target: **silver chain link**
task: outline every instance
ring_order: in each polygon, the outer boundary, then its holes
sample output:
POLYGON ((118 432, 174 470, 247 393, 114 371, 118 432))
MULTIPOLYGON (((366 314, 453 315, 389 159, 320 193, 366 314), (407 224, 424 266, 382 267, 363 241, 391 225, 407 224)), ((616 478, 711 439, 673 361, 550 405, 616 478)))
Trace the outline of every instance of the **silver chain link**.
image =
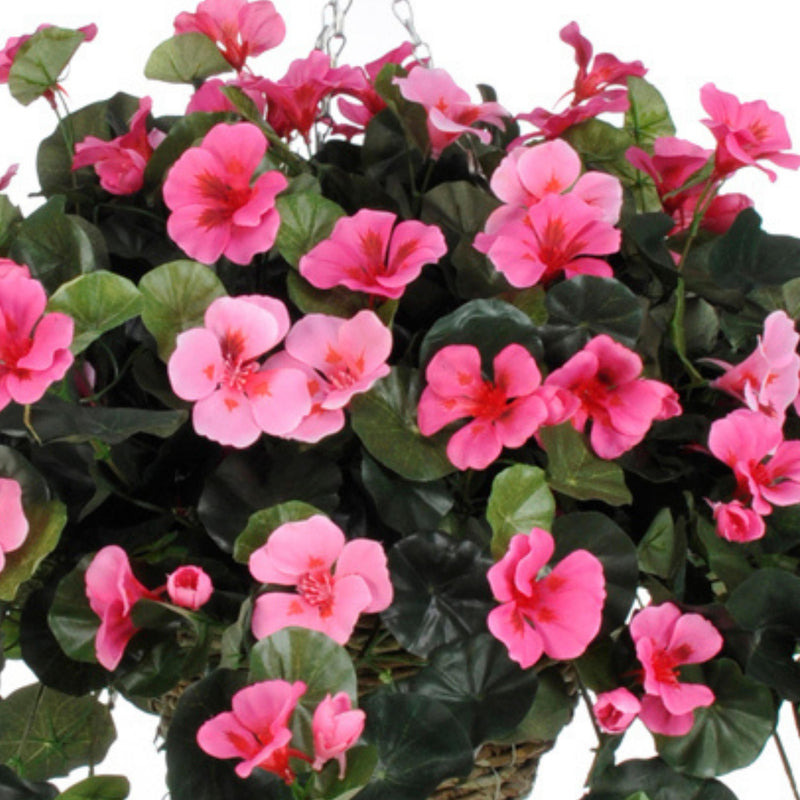
POLYGON ((326 0, 322 12, 322 28, 315 42, 315 48, 321 50, 330 56, 331 66, 335 67, 347 41, 344 31, 345 18, 354 0, 326 0))
POLYGON ((415 26, 413 9, 410 0, 391 0, 393 13, 406 30, 414 47, 414 54, 416 59, 430 67, 433 67, 433 62, 431 49, 428 43, 421 38, 415 26))

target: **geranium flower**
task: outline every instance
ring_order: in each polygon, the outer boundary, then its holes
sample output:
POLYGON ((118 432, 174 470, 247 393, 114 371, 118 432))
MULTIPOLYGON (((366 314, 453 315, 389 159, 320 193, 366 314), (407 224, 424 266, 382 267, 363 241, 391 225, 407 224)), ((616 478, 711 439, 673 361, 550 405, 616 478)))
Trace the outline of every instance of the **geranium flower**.
POLYGON ((350 637, 360 614, 380 612, 390 605, 393 595, 384 551, 380 543, 366 539, 356 539, 346 543, 343 532, 332 521, 320 515, 315 515, 306 520, 286 523, 273 531, 266 543, 251 554, 249 564, 251 575, 262 583, 296 587, 296 593, 270 591, 260 595, 255 602, 252 621, 253 634, 260 639, 288 626, 304 627, 324 633, 340 644, 345 644, 350 637))
POLYGON ((134 626, 131 616, 133 605, 142 598, 157 599, 158 595, 145 587, 134 577, 126 551, 115 545, 109 545, 97 552, 87 570, 85 576, 86 595, 92 610, 102 620, 95 639, 96 656, 100 664, 108 670, 114 670, 119 664, 129 641, 139 629, 134 626))
POLYGON ((10 277, 19 277, 30 278, 30 271, 27 265, 20 265, 13 261, 12 260, 0 257, 0 280, 10 277))
POLYGON ((748 542, 763 538, 766 532, 765 520, 754 509, 745 507, 741 501, 734 500, 727 503, 709 503, 712 509, 718 535, 729 541, 740 542, 748 542))
POLYGON ((0 178, 0 191, 5 190, 9 185, 14 176, 16 175, 20 164, 12 164, 0 178))
POLYGON ((615 458, 642 441, 654 420, 663 420, 681 414, 681 409, 677 394, 666 383, 641 377, 643 366, 640 356, 604 334, 595 337, 561 367, 550 373, 545 381, 546 385, 560 387, 572 393, 581 404, 570 420, 577 431, 583 431, 588 420, 592 420, 590 440, 595 453, 602 458, 609 459, 615 458))
POLYGON ((181 12, 174 21, 174 29, 177 34, 196 32, 203 34, 215 42, 226 60, 239 72, 249 56, 256 56, 279 45, 285 37, 285 23, 270 0, 256 0, 252 3, 245 0, 202 0, 194 13, 181 12))
POLYGON ((6 561, 6 553, 14 551, 21 547, 29 533, 29 524, 24 512, 22 504, 22 492, 20 484, 14 479, 0 477, 0 573, 4 569, 6 561))
POLYGON ((186 115, 197 112, 215 112, 236 111, 236 107, 221 90, 226 87, 234 87, 242 90, 254 103, 260 114, 263 114, 266 108, 266 98, 259 88, 262 79, 256 78, 248 73, 240 73, 236 78, 226 81, 216 78, 207 79, 194 93, 190 99, 185 111, 186 115))
POLYGON ((621 687, 614 690, 602 693, 598 695, 592 710, 599 727, 606 733, 617 734, 624 732, 640 712, 641 706, 639 699, 626 688, 621 687))
POLYGON ((193 610, 196 610, 207 603, 213 593, 213 585, 210 577, 202 568, 192 565, 184 565, 169 574, 167 578, 166 589, 171 602, 175 605, 193 610))
POLYGON ((163 187, 164 201, 172 212, 167 221, 167 230, 171 238, 191 257, 211 265, 222 255, 239 264, 248 264, 257 253, 266 252, 273 245, 281 220, 275 206, 275 196, 289 185, 284 175, 275 170, 263 173, 251 184, 255 171, 267 150, 267 142, 262 132, 253 124, 244 122, 231 125, 220 123, 212 128, 199 146, 190 148, 182 154, 169 171, 163 187))
POLYGON ((93 136, 88 136, 76 145, 72 166, 73 170, 88 166, 94 166, 102 187, 110 193, 120 195, 133 194, 143 186, 145 168, 154 149, 165 137, 164 133, 155 129, 148 133, 146 127, 146 119, 151 110, 152 102, 150 96, 140 99, 138 109, 130 120, 129 132, 110 141, 105 141, 93 136))
POLYGON ((310 760, 307 755, 290 747, 292 733, 288 726, 290 718, 307 687, 301 680, 291 683, 277 678, 252 684, 237 692, 232 699, 232 710, 220 713, 203 723, 197 731, 196 739, 199 747, 209 755, 222 759, 237 758, 242 759, 234 769, 240 778, 248 778, 254 769, 259 768, 278 775, 289 785, 295 777, 289 763, 290 758, 310 760))
POLYGON ((327 694, 314 711, 312 722, 315 758, 311 768, 319 771, 329 759, 335 758, 339 765, 339 778, 343 780, 346 769, 346 760, 345 753, 358 739, 363 731, 366 717, 364 711, 352 708, 350 697, 344 692, 340 692, 333 696, 327 694))
POLYGON ((503 128, 504 119, 511 116, 503 106, 496 102, 472 103, 467 92, 457 86, 452 77, 444 69, 432 69, 413 69, 406 78, 396 77, 394 81, 405 99, 422 105, 427 113, 427 126, 433 158, 437 157, 449 145, 465 134, 476 136, 482 143, 488 143, 492 138, 488 131, 472 127, 477 121, 503 128))
POLYGON ((407 220, 395 225, 398 216, 390 212, 362 209, 351 217, 342 217, 336 223, 330 237, 322 241, 300 259, 299 270, 302 276, 317 288, 328 289, 340 284, 352 290, 389 298, 400 298, 407 285, 418 277, 424 265, 437 262, 447 251, 447 245, 439 228, 433 225, 426 225, 416 220, 407 220))
POLYGON ((503 604, 490 612, 487 621, 490 632, 507 646, 510 657, 524 668, 532 667, 543 653, 557 660, 574 659, 581 655, 599 631, 606 592, 602 564, 595 556, 584 550, 576 550, 545 571, 554 551, 553 537, 545 530, 535 527, 527 534, 519 533, 511 538, 508 549, 504 557, 488 570, 487 577, 494 597, 503 604))
POLYGON ((716 700, 713 691, 705 685, 679 682, 679 667, 684 664, 698 664, 707 661, 717 654, 722 647, 723 639, 714 626, 701 615, 693 613, 683 614, 673 603, 664 603, 658 606, 650 606, 636 613, 630 622, 630 631, 636 650, 637 657, 643 666, 643 682, 645 694, 641 702, 640 718, 652 732, 668 735, 683 735, 692 728, 694 708, 710 706, 716 700))
POLYGON ((175 350, 168 361, 168 373, 173 390, 182 399, 195 402, 192 415, 195 431, 219 443, 242 448, 251 445, 264 432, 274 435, 282 435, 293 429, 311 408, 305 377, 299 370, 262 368, 258 359, 282 340, 289 327, 288 313, 282 302, 268 296, 243 295, 234 298, 224 297, 216 299, 209 305, 204 317, 205 327, 188 330, 178 336, 175 350))
POLYGON ((27 268, 6 261, 5 275, 0 282, 0 410, 12 401, 22 404, 30 404, 40 400, 49 386, 64 376, 73 362, 73 356, 69 349, 73 338, 74 322, 67 314, 56 312, 43 315, 47 302, 45 291, 39 282, 27 276, 27 268))

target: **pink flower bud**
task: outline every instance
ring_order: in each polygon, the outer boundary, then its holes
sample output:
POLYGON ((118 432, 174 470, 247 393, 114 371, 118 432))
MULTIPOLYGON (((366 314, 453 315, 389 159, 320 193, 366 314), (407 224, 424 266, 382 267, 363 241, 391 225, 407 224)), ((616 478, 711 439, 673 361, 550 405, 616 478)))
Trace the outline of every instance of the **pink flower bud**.
POLYGON ((213 585, 211 579, 204 570, 196 566, 187 565, 180 567, 169 575, 167 579, 167 591, 172 602, 176 605, 194 610, 198 609, 208 601, 213 592, 213 585))
POLYGON ((318 770, 331 758, 336 758, 339 764, 339 776, 341 780, 344 776, 346 767, 345 753, 357 740, 363 731, 366 713, 358 709, 352 710, 349 696, 343 691, 332 697, 329 693, 315 710, 312 721, 312 728, 314 741, 315 759, 312 765, 313 769, 318 770))
POLYGON ((624 732, 639 713, 641 708, 639 700, 627 688, 622 687, 599 695, 593 708, 593 712, 599 726, 604 732, 615 734, 624 732))

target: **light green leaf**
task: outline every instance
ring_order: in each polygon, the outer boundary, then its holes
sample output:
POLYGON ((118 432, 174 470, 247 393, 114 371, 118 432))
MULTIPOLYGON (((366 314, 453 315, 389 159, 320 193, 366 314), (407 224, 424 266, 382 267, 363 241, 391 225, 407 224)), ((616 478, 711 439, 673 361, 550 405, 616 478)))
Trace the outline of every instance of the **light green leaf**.
POLYGON ((305 520, 317 514, 324 514, 320 510, 309 504, 296 501, 289 502, 273 506, 256 512, 251 515, 245 528, 234 542, 233 559, 241 563, 248 563, 251 554, 265 543, 276 528, 285 523, 305 520))
POLYGON ((663 97, 655 87, 642 78, 635 76, 628 76, 628 88, 629 108, 625 115, 625 128, 632 136, 636 144, 650 151, 656 138, 675 135, 676 130, 663 97))
POLYGON ((58 800, 125 800, 130 794, 130 783, 126 777, 114 775, 96 775, 87 778, 70 787, 58 796, 58 800))
POLYGON ((279 213, 281 222, 276 241, 277 250, 292 266, 297 267, 301 257, 311 250, 316 244, 329 237, 337 220, 345 215, 345 211, 337 204, 313 192, 300 192, 277 197, 276 206, 279 213))
POLYGON ((145 78, 175 83, 189 83, 231 70, 231 65, 227 62, 211 39, 205 35, 197 32, 189 32, 174 36, 158 45, 149 57, 145 67, 145 78))

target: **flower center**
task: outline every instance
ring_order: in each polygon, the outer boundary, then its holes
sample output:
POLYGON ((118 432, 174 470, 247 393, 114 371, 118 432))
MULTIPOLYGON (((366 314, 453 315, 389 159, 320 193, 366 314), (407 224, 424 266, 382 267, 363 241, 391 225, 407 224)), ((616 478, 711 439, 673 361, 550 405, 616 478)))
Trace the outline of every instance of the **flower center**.
POLYGON ((317 608, 321 616, 326 617, 332 614, 334 578, 328 569, 322 569, 307 573, 301 577, 297 585, 298 592, 309 604, 317 608))
POLYGON ((234 213, 247 203, 251 198, 253 191, 249 185, 234 187, 231 183, 217 175, 205 171, 196 177, 198 190, 205 200, 206 205, 197 218, 198 225, 206 230, 229 223, 234 213))

